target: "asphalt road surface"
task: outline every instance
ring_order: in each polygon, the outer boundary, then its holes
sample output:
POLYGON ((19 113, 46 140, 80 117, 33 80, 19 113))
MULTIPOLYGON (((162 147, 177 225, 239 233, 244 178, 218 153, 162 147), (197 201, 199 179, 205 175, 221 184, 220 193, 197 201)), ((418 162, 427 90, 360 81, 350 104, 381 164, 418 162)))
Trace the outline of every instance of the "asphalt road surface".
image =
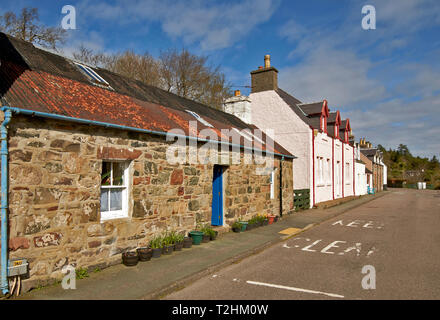
POLYGON ((165 297, 165 299, 193 299, 197 300, 254 299, 386 299, 440 299, 440 191, 396 189, 385 196, 360 206, 295 236, 262 252, 207 276, 165 297))

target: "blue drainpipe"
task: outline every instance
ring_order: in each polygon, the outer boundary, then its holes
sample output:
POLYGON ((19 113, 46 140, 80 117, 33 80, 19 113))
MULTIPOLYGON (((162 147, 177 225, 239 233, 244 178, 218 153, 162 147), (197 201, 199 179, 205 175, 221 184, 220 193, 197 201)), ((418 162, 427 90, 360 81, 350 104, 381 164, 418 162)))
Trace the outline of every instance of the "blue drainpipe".
POLYGON ((7 143, 8 131, 6 127, 9 123, 13 113, 9 110, 5 110, 4 115, 4 120, 1 125, 1 197, 1 284, 0 284, 3 294, 7 294, 9 292, 7 275, 8 255, 8 242, 7 229, 8 221, 7 217, 8 203, 8 148, 7 143))

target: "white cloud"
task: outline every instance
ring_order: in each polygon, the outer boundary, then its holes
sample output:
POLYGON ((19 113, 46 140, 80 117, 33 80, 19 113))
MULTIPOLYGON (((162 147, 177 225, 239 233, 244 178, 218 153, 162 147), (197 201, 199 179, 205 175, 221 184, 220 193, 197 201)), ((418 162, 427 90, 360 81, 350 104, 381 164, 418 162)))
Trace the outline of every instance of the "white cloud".
POLYGON ((414 0, 391 1, 387 0, 379 1, 372 0, 377 12, 377 29, 373 31, 363 31, 360 26, 362 4, 353 5, 347 18, 330 28, 323 28, 322 22, 308 21, 304 24, 291 20, 280 29, 280 35, 292 45, 292 50, 289 55, 293 65, 280 69, 280 86, 299 98, 306 101, 328 100, 332 109, 340 109, 342 118, 350 118, 355 137, 366 137, 374 143, 394 148, 401 143, 407 144, 413 153, 425 156, 440 155, 440 143, 438 139, 440 132, 440 69, 432 63, 437 58, 430 51, 435 50, 435 46, 427 43, 424 49, 425 56, 416 63, 404 56, 396 56, 393 51, 408 48, 413 52, 413 43, 425 29, 436 27, 440 21, 440 6, 437 0, 418 1, 414 0))
POLYGON ((297 65, 280 70, 280 86, 292 93, 299 98, 305 101, 316 101, 324 99, 328 100, 331 106, 339 108, 354 106, 359 103, 365 101, 377 101, 383 98, 385 94, 385 89, 380 83, 368 77, 368 72, 372 64, 369 60, 358 58, 353 52, 339 50, 318 45, 308 51, 303 60, 297 65))
POLYGON ((163 0, 137 0, 127 1, 117 0, 115 4, 101 3, 96 3, 89 0, 84 0, 80 6, 82 12, 91 17, 116 24, 126 25, 135 22, 143 22, 148 24, 152 22, 160 23, 163 31, 172 38, 181 38, 187 44, 198 43, 203 50, 213 50, 225 48, 238 42, 258 25, 268 20, 279 5, 279 0, 247 0, 240 3, 222 3, 194 0, 177 1, 163 0))

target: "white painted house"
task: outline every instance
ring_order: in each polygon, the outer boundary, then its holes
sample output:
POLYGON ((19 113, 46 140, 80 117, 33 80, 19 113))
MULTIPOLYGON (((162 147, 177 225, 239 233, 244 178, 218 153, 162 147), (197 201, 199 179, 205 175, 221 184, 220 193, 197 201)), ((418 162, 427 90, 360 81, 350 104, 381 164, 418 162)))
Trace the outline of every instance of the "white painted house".
MULTIPOLYGON (((366 164, 363 162, 361 158, 360 145, 359 143, 355 143, 354 147, 355 157, 355 194, 358 195, 363 195, 367 194, 367 186, 368 188, 367 180, 366 164)), ((372 180, 371 176, 368 180, 372 180)))
POLYGON ((339 112, 330 113, 326 100, 310 103, 304 103, 278 87, 278 70, 270 65, 270 56, 265 56, 265 66, 251 72, 252 87, 250 96, 246 97, 237 92, 235 96, 225 101, 224 106, 225 111, 233 114, 248 123, 255 125, 264 131, 287 150, 294 153, 298 158, 293 161, 294 190, 310 189, 310 207, 318 203, 355 195, 354 181, 355 177, 355 156, 353 147, 349 143, 350 124, 348 119, 342 121, 339 112))

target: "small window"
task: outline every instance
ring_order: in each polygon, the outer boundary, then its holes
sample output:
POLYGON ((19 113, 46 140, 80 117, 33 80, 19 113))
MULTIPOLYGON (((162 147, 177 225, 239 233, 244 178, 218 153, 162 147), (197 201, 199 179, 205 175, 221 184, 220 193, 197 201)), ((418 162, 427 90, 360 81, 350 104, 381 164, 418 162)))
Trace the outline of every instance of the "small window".
POLYGON ((128 180, 128 163, 124 162, 108 162, 104 161, 102 164, 101 183, 101 221, 106 220, 128 217, 128 209, 127 211, 128 203, 128 194, 127 190, 128 180))
POLYGON ((103 86, 110 87, 109 83, 106 81, 100 76, 91 68, 87 66, 77 63, 75 63, 82 72, 88 77, 90 81, 96 84, 103 85, 103 86))
POLYGON ((323 117, 321 117, 321 130, 324 131, 325 131, 325 118, 323 117))
POLYGON ((345 174, 346 184, 350 184, 351 175, 350 164, 348 163, 346 163, 346 172, 345 174))
POLYGON ((200 115, 195 112, 188 110, 185 111, 188 112, 190 114, 200 122, 206 126, 209 127, 213 128, 213 125, 212 125, 207 121, 200 116, 200 115))
POLYGON ((340 127, 336 125, 335 128, 335 132, 334 133, 336 139, 338 136, 339 128, 340 127))
POLYGON ((274 199, 275 197, 275 171, 272 171, 270 177, 270 199, 274 199))

